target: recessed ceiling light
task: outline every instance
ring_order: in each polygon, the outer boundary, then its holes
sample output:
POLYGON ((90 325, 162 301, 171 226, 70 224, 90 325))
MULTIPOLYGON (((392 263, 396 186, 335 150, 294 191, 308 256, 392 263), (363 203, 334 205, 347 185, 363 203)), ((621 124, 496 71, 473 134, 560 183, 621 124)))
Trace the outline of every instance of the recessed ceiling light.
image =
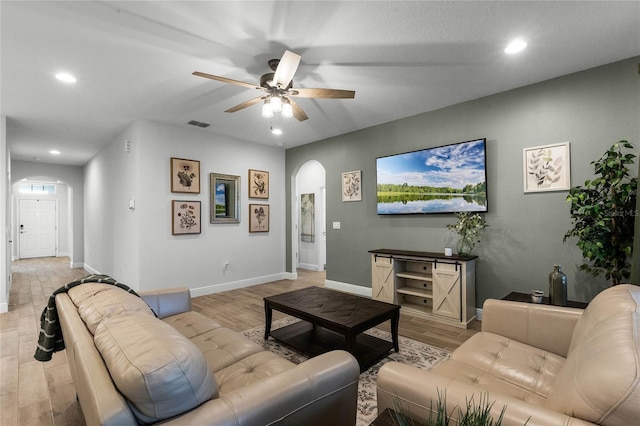
POLYGON ((59 80, 68 83, 74 83, 78 80, 72 75, 67 73, 57 73, 55 77, 59 80))
POLYGON ((526 42, 521 39, 517 39, 513 41, 505 48, 505 53, 510 54, 516 53, 521 51, 526 48, 527 44, 526 42))
POLYGON ((60 155, 61 152, 57 150, 50 150, 49 153, 53 155, 60 155))

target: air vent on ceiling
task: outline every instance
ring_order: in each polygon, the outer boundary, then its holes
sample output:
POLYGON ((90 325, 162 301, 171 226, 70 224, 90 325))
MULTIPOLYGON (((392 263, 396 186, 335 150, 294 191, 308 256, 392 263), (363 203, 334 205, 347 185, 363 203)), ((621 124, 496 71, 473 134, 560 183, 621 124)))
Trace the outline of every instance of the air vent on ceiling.
POLYGON ((199 126, 197 127, 205 128, 210 126, 210 124, 202 122, 196 121, 197 120, 192 120, 187 123, 190 125, 199 126))

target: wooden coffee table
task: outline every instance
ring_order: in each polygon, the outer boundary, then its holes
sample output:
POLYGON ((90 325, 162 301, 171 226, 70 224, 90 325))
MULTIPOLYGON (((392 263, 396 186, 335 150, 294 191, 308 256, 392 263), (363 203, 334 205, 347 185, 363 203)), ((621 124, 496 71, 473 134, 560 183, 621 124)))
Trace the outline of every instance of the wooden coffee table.
POLYGON ((391 350, 399 351, 398 337, 399 305, 391 304, 320 287, 309 287, 264 298, 265 316, 265 341, 270 336, 301 351, 314 356, 336 349, 348 350, 359 362, 361 371, 365 370, 391 350), (273 309, 304 320, 276 330, 271 331, 273 309), (392 342, 361 333, 387 320, 391 320, 391 328, 392 342))

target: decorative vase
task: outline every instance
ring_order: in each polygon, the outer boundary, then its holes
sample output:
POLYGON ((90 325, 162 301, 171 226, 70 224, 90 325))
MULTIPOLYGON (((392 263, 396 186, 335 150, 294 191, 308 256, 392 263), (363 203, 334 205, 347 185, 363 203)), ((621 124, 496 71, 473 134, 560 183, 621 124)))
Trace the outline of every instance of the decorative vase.
POLYGON ((562 271, 560 265, 554 265, 554 269, 549 275, 549 298, 550 304, 560 306, 567 306, 567 279, 566 275, 562 271))
POLYGON ((466 235, 461 235, 461 236, 456 245, 457 254, 461 256, 466 256, 470 255, 474 245, 473 241, 471 236, 466 235))

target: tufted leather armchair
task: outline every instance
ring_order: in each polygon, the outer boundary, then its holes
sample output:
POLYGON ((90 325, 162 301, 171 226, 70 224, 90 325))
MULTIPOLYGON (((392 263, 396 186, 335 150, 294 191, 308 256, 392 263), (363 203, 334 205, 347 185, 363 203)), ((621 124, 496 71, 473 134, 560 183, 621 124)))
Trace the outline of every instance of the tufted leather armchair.
POLYGON ((428 371, 397 363, 387 363, 380 370, 377 382, 378 412, 401 405, 416 420, 427 420, 440 395, 446 395, 447 413, 457 413, 456 405, 464 408, 471 396, 477 404, 483 396, 492 404, 491 414, 496 420, 505 406, 503 424, 536 426, 601 424, 609 426, 638 424, 640 417, 640 286, 620 285, 608 289, 596 296, 586 310, 488 299, 483 306, 482 330, 454 351, 450 359, 428 371))

